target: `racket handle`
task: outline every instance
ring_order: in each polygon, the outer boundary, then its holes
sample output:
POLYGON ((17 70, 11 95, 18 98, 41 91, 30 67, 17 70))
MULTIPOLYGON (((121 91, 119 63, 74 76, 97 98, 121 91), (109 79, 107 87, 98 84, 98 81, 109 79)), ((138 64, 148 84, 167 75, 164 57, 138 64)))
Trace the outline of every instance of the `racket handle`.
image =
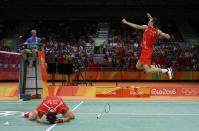
POLYGON ((97 119, 99 119, 101 117, 102 113, 101 113, 97 115, 97 119))

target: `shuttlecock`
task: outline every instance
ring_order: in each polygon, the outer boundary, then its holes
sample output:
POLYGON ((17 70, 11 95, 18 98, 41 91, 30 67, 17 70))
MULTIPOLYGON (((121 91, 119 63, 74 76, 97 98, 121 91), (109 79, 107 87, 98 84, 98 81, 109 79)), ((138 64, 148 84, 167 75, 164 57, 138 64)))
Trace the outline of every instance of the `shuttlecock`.
POLYGON ((102 114, 101 113, 97 115, 97 119, 101 119, 100 118, 102 114))
POLYGON ((9 122, 7 121, 3 124, 5 125, 9 125, 9 122))

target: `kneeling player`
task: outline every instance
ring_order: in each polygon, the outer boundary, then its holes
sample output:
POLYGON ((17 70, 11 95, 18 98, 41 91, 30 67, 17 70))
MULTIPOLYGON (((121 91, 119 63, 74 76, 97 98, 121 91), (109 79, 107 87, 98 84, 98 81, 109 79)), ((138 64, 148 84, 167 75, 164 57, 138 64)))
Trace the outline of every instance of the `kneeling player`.
POLYGON ((38 120, 36 121, 40 123, 51 124, 67 122, 74 119, 75 118, 74 114, 69 108, 63 101, 60 97, 53 96, 49 96, 45 98, 44 98, 41 104, 32 112, 26 112, 24 113, 24 117, 29 119, 30 120, 38 120), (61 118, 59 118, 56 116, 60 114, 62 114, 63 117, 61 118), (46 116, 46 119, 43 118, 43 116, 46 116))

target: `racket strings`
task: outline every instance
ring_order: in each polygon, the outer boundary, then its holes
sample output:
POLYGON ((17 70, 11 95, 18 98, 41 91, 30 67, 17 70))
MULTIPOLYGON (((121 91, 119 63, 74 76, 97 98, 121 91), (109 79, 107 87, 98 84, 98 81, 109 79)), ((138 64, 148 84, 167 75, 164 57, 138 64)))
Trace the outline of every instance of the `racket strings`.
POLYGON ((106 113, 110 112, 110 104, 105 104, 104 109, 105 114, 106 113))
POLYGON ((109 113, 110 111, 110 104, 105 104, 104 109, 102 112, 97 115, 97 119, 100 119, 103 115, 105 113, 109 113))

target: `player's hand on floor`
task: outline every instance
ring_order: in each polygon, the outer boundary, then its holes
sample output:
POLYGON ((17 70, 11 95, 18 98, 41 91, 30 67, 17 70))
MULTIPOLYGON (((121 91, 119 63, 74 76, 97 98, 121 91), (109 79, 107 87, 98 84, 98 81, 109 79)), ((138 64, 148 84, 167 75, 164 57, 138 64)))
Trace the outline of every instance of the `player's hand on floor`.
POLYGON ((64 123, 64 119, 63 118, 59 118, 55 121, 58 123, 64 123))

